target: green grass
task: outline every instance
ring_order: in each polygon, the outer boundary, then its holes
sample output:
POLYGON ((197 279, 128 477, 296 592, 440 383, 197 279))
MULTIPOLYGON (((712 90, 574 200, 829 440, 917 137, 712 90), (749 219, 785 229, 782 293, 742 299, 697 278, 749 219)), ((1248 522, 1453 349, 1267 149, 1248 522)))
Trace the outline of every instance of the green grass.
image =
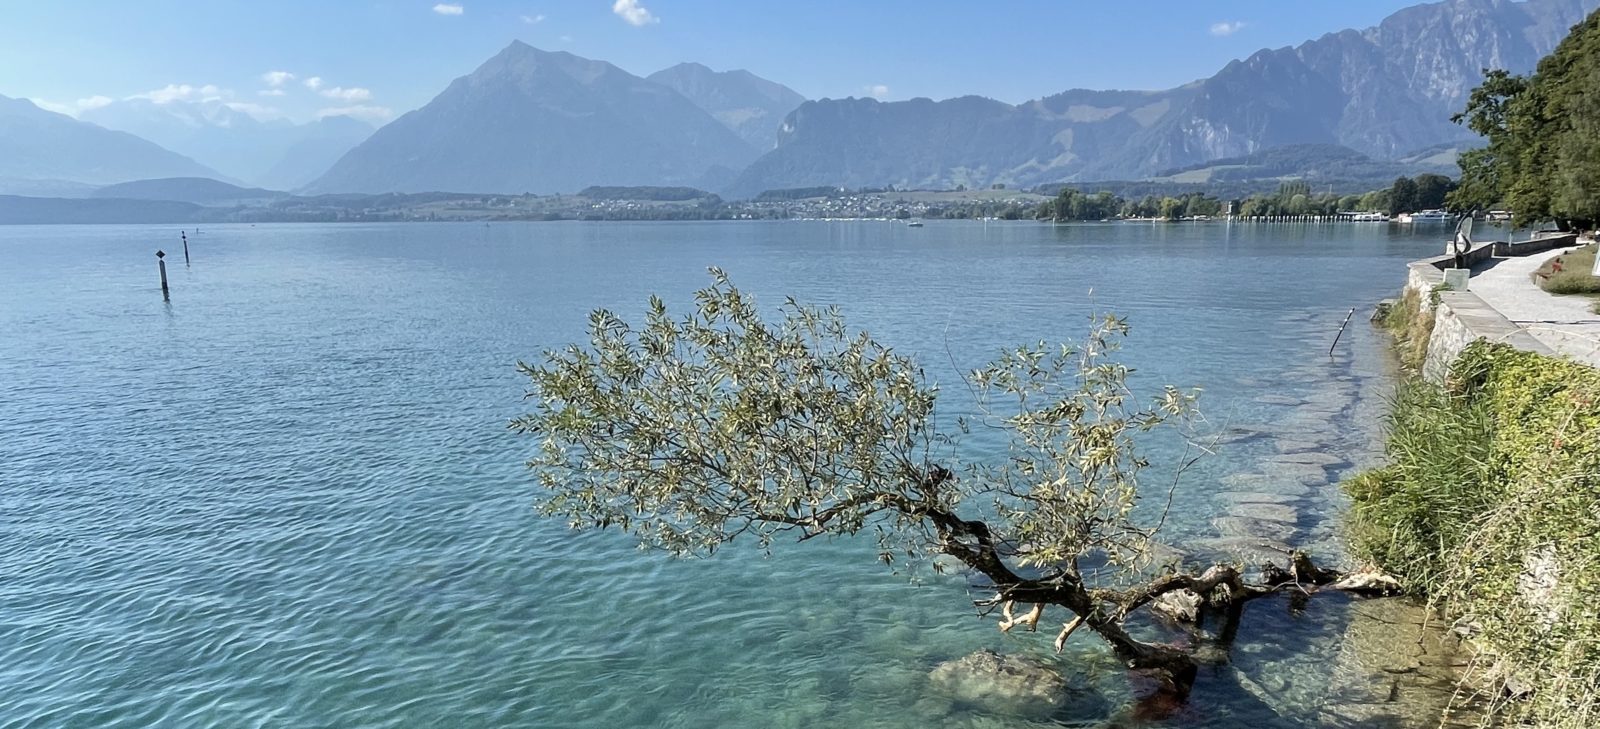
POLYGON ((1424 306, 1422 297, 1416 290, 1408 289, 1385 313, 1381 321, 1382 326, 1395 337, 1396 351, 1403 367, 1410 372, 1419 372, 1426 358, 1428 345, 1434 323, 1434 312, 1431 306, 1424 306))
POLYGON ((1450 619, 1478 629, 1471 642, 1480 655, 1479 666, 1499 666, 1535 691, 1529 698, 1506 702, 1491 675, 1489 695, 1508 722, 1570 729, 1600 726, 1600 614, 1593 597, 1600 592, 1600 371, 1580 364, 1480 341, 1468 347, 1453 366, 1447 387, 1411 380, 1399 389, 1390 415, 1385 467, 1361 474, 1343 485, 1354 501, 1348 527, 1355 554, 1398 575, 1410 590, 1425 596, 1450 619), (1555 575, 1553 584, 1530 586, 1530 574, 1555 575))
POLYGON ((1536 273, 1541 287, 1549 293, 1563 295, 1600 295, 1600 277, 1593 275, 1596 256, 1596 245, 1592 244, 1551 259, 1541 266, 1536 273))

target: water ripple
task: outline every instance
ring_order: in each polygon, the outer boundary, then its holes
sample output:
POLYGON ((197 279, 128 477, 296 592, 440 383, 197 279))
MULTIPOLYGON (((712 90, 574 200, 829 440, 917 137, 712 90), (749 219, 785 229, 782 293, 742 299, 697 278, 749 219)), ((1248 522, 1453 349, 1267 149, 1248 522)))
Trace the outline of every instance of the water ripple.
MULTIPOLYGON (((1301 435, 1342 454, 1370 449, 1371 429, 1349 404, 1385 388, 1377 337, 1365 329, 1346 334, 1347 352, 1329 364, 1321 351, 1347 306, 1363 306, 1399 288, 1400 262, 1433 244, 1341 229, 1306 235, 1260 228, 930 225, 922 230, 817 224, 740 226, 223 226, 194 237, 195 266, 174 271, 171 304, 154 295, 147 249, 176 231, 142 226, 0 228, 0 332, 0 727, 401 726, 745 727, 1030 724, 939 701, 924 683, 930 666, 982 646, 1038 652, 1041 641, 1001 636, 972 619, 961 581, 909 582, 873 565, 871 546, 842 539, 761 559, 736 547, 712 560, 670 562, 612 534, 573 534, 532 515, 523 444, 503 427, 523 404, 512 362, 576 338, 590 307, 638 313, 648 290, 681 307, 716 262, 768 302, 787 294, 842 306, 856 324, 925 359, 931 375, 955 382, 945 350, 970 367, 1003 343, 1077 335, 1091 307, 1130 313, 1137 329, 1128 351, 1144 378, 1206 385, 1211 417, 1234 425, 1290 422, 1296 410, 1253 401, 1264 390, 1308 400, 1329 394, 1347 408, 1301 435), (1320 276, 1284 275, 1289 268, 1320 267, 1320 276)), ((1243 442, 1213 461, 1178 496, 1174 539, 1209 538, 1219 479, 1255 468, 1268 446, 1243 442)), ((1292 620, 1262 612, 1272 631, 1324 636, 1344 618, 1332 609, 1292 620)), ((1225 696, 1202 699, 1189 723, 1225 725, 1242 712, 1225 696)), ((1336 495, 1306 500, 1303 528, 1325 536, 1336 495)), ((1069 659, 1081 667, 1104 659, 1086 640, 1069 659)), ((946 388, 950 413, 971 407, 958 388, 946 388)))

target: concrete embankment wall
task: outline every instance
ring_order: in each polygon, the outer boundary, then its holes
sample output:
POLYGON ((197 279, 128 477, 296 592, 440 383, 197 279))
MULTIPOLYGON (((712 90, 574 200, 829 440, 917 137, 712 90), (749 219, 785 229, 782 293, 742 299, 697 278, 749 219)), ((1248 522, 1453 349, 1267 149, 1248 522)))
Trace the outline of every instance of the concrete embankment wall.
MULTIPOLYGON (((1502 342, 1523 350, 1551 356, 1555 353, 1470 291, 1444 291, 1444 269, 1454 266, 1454 257, 1446 255, 1410 262, 1406 290, 1415 293, 1424 306, 1431 306, 1434 312, 1434 325, 1423 367, 1423 377, 1434 382, 1443 382, 1450 365, 1467 345, 1480 338, 1495 342, 1502 342)), ((1525 241, 1485 243, 1475 246, 1465 257, 1468 268, 1480 265, 1494 257, 1524 256, 1573 245, 1577 237, 1576 233, 1543 236, 1525 241)))

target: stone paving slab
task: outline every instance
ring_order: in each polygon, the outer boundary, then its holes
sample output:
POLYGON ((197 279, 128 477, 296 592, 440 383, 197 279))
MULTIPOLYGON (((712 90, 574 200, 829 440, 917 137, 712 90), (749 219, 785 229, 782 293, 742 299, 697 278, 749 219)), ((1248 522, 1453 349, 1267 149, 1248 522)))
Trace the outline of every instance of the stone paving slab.
POLYGON ((1570 247, 1528 257, 1499 259, 1491 266, 1476 273, 1469 281, 1469 291, 1551 349, 1593 366, 1600 367, 1600 316, 1593 312, 1594 299, 1581 296, 1560 296, 1547 293, 1533 283, 1531 276, 1546 260, 1577 249, 1570 247))

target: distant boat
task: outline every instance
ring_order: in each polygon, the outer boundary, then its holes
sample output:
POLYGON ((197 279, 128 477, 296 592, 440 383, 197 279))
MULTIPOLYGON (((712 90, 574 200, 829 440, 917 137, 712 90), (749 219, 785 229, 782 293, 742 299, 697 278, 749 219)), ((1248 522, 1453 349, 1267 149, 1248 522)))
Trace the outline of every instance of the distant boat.
POLYGON ((907 227, 923 227, 924 223, 919 220, 915 220, 907 223, 907 227))
POLYGON ((1388 217, 1382 213, 1376 212, 1357 212, 1349 214, 1349 219, 1353 222, 1384 222, 1388 220, 1388 217))
POLYGON ((1402 214, 1396 218, 1396 222, 1405 223, 1440 222, 1454 220, 1456 217, 1442 210, 1425 210, 1413 213, 1402 214))

